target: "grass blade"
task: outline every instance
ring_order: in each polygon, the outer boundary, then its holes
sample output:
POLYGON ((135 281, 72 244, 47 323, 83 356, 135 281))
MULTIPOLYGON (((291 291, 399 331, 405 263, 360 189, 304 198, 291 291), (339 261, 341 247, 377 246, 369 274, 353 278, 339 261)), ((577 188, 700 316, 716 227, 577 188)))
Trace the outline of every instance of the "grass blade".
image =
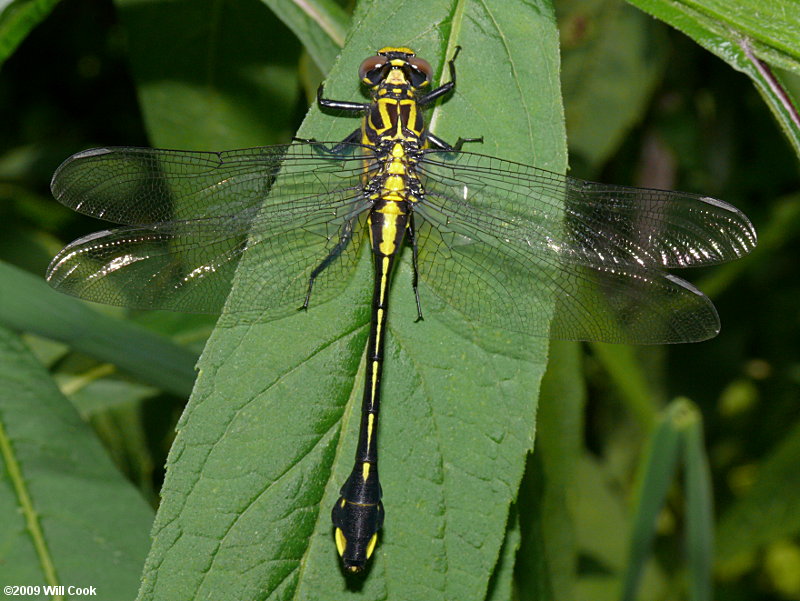
POLYGON ((194 381, 196 354, 169 340, 129 321, 112 318, 93 310, 84 302, 55 292, 40 279, 8 264, 0 263, 0 323, 14 330, 29 332, 66 343, 75 350, 115 365, 145 382, 185 398, 190 392, 194 381))

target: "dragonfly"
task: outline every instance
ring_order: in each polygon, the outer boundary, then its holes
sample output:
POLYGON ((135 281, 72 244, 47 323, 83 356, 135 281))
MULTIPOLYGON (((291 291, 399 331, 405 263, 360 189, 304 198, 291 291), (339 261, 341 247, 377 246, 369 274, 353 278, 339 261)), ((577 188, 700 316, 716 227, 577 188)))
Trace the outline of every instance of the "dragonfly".
POLYGON ((739 258, 756 247, 756 231, 745 215, 728 203, 702 195, 594 183, 462 149, 481 138, 460 138, 453 146, 426 128, 422 109, 451 94, 456 86, 455 53, 448 63, 450 80, 432 89, 433 67, 407 47, 384 47, 360 64, 359 79, 370 91, 369 103, 326 99, 321 85, 316 96, 319 107, 361 115, 361 126, 339 143, 297 138, 288 144, 222 152, 199 152, 120 147, 90 149, 68 158, 53 175, 52 192, 57 200, 75 211, 122 225, 83 237, 66 246, 50 264, 46 278, 55 289, 87 300, 140 309, 158 309, 231 315, 238 319, 268 321, 313 308, 339 295, 351 280, 365 244, 370 248, 373 266, 372 301, 360 429, 354 465, 332 510, 334 542, 346 572, 364 570, 375 550, 385 516, 378 470, 377 436, 391 276, 402 247, 409 247, 418 320, 422 320, 426 294, 443 301, 465 320, 483 327, 557 339, 648 344, 702 341, 717 334, 721 326, 714 305, 697 288, 666 270, 717 264, 739 258), (228 296, 234 281, 249 294, 228 296), (243 258, 259 269, 238 269, 243 258))

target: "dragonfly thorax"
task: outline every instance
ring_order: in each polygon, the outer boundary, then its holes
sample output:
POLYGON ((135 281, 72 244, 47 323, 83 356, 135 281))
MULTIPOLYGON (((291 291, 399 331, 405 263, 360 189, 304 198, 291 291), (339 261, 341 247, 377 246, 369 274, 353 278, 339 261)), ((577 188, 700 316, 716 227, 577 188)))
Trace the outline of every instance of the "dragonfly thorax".
POLYGON ((369 198, 382 206, 387 202, 404 203, 398 210, 403 213, 408 211, 407 203, 414 203, 422 196, 422 187, 416 172, 416 166, 420 157, 420 149, 419 140, 415 139, 408 140, 383 140, 379 146, 375 148, 378 168, 372 171, 372 175, 366 185, 365 190, 369 198))

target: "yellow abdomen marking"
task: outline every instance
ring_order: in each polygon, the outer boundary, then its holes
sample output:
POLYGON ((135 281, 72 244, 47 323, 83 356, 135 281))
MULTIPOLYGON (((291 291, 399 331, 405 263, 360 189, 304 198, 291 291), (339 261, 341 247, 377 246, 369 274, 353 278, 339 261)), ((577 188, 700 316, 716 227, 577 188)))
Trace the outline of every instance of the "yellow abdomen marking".
POLYGON ((379 327, 376 333, 376 346, 380 345, 381 333, 381 328, 384 316, 384 309, 378 309, 377 314, 377 324, 379 327))
MULTIPOLYGON (((397 217, 399 210, 397 203, 392 202, 387 204, 381 212, 385 213, 386 217, 383 224, 382 239, 379 245, 380 252, 384 255, 391 255, 396 251, 395 242, 397 231, 397 217), (394 207, 394 212, 389 208, 394 207)), ((382 289, 385 288, 387 272, 384 269, 381 285, 382 289)))
MULTIPOLYGON (((384 305, 385 301, 386 285, 386 274, 388 273, 389 263, 389 258, 384 256, 383 260, 382 271, 384 275, 383 276, 381 281, 380 296, 380 304, 384 305)), ((382 319, 382 311, 380 316, 382 319)))
POLYGON ((372 366, 372 380, 371 397, 370 399, 373 403, 376 396, 377 386, 377 381, 379 364, 377 361, 373 361, 372 366))
POLYGON ((401 176, 406 174, 406 169, 404 164, 400 161, 393 161, 388 165, 387 173, 394 175, 401 175, 401 176))
POLYGON ((335 535, 335 540, 338 552, 341 557, 344 553, 347 546, 347 542, 343 532, 340 528, 336 528, 335 535))
POLYGON ((406 187, 404 178, 400 175, 390 175, 386 180, 384 184, 384 189, 390 192, 402 192, 406 187))
POLYGON ((367 558, 368 560, 372 555, 377 542, 378 537, 378 533, 375 533, 370 540, 368 544, 366 552, 367 558))

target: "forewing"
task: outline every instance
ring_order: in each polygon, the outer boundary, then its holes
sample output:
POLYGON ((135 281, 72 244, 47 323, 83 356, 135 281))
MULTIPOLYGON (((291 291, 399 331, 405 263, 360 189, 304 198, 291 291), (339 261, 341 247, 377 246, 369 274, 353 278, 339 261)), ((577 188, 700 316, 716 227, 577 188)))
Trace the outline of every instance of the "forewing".
MULTIPOLYGON (((211 179, 204 173, 179 178, 175 169, 168 175, 149 169, 150 185, 138 189, 144 203, 158 209, 158 186, 183 189, 182 206, 195 212, 206 211, 201 218, 153 222, 147 225, 103 231, 75 241, 57 254, 48 271, 48 281, 58 290, 93 301, 135 308, 218 313, 226 300, 239 260, 248 254, 260 268, 237 276, 238 284, 249 293, 239 294, 227 310, 265 320, 288 314, 302 306, 311 272, 337 247, 337 257, 316 279, 312 304, 327 301, 346 285, 357 261, 363 237, 364 213, 369 206, 362 192, 363 158, 342 159, 309 154, 302 164, 291 159, 265 182, 261 160, 246 160, 249 169, 218 168, 211 179)), ((137 213, 135 191, 122 189, 125 202, 111 202, 113 188, 98 183, 79 194, 67 194, 71 199, 83 198, 80 208, 96 216, 126 220, 141 219, 147 212, 137 213)), ((135 149, 136 153, 173 157, 176 166, 199 154, 135 149)), ((107 169, 118 163, 107 158, 102 161, 107 169)), ((57 172, 54 182, 62 181, 57 172)), ((127 180, 116 177, 117 184, 127 180)), ((125 149, 126 158, 133 149, 125 149)))
POLYGON ((717 264, 738 258, 750 252, 756 245, 755 229, 743 213, 724 201, 688 193, 608 185, 576 179, 532 167, 478 154, 428 151, 419 165, 420 172, 444 189, 478 209, 505 221, 527 221, 532 235, 549 241, 558 247, 595 255, 605 262, 636 263, 654 267, 675 268, 717 264))
POLYGON ((717 314, 709 300, 690 284, 660 270, 665 266, 706 264, 734 258, 750 250, 756 241, 752 227, 743 215, 725 203, 676 193, 602 186, 481 155, 436 152, 427 154, 419 167, 426 193, 416 208, 420 243, 419 266, 421 280, 438 296, 469 318, 496 327, 559 339, 638 343, 688 342, 710 338, 720 330, 717 314), (717 236, 710 242, 703 239, 705 233, 717 236))
POLYGON ((273 185, 280 180, 285 191, 291 184, 296 194, 321 192, 342 187, 341 178, 352 182, 363 169, 363 147, 352 145, 347 153, 337 156, 326 154, 312 144, 297 142, 292 144, 219 152, 198 152, 129 147, 96 148, 78 153, 64 161, 54 174, 51 184, 52 195, 62 204, 78 212, 114 223, 128 225, 145 225, 180 220, 203 219, 246 213, 260 207, 273 185), (284 182, 287 176, 293 178, 290 183, 284 182))

